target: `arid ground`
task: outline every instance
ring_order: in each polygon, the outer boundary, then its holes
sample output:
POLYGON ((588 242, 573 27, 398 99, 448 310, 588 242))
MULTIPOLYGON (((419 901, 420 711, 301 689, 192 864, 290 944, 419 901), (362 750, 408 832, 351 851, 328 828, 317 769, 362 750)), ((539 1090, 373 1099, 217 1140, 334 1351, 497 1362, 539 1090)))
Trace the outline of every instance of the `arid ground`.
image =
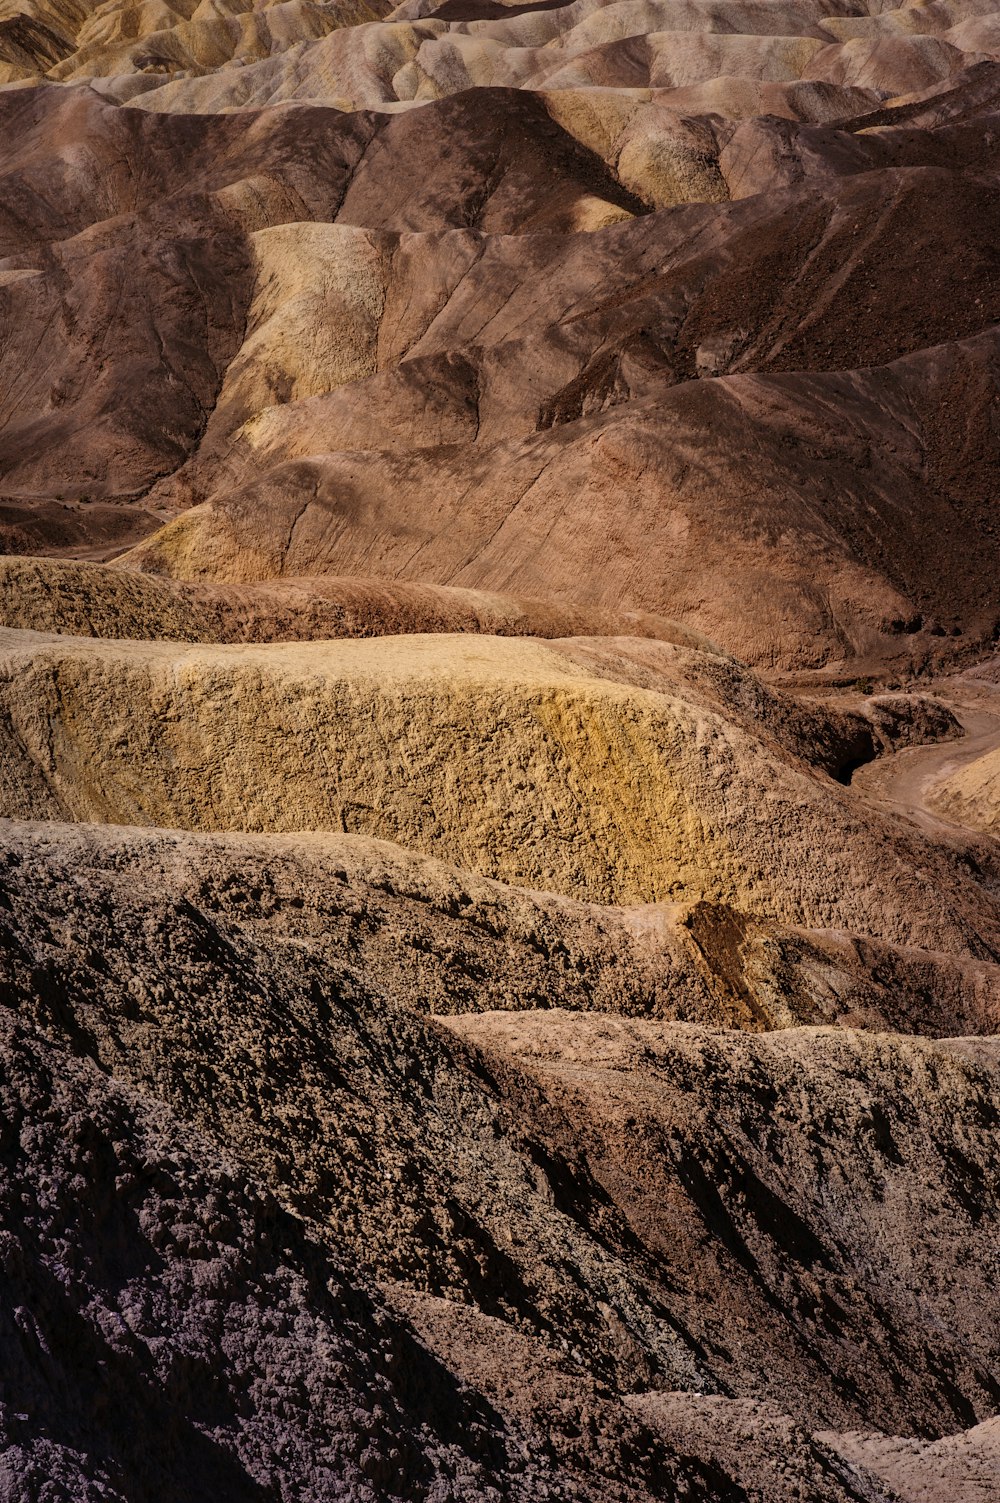
POLYGON ((0 0, 0 1500, 13 1503, 1000 1503, 1000 0, 385 0, 0 0))

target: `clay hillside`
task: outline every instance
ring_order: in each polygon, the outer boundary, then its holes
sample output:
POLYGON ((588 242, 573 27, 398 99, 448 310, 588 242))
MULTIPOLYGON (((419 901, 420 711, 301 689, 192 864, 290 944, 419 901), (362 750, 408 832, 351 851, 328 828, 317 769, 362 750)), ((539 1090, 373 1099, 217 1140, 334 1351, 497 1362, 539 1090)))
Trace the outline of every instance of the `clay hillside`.
POLYGON ((0 0, 0 1499, 33 1503, 1000 1503, 1000 9, 977 0, 369 0, 0 0))

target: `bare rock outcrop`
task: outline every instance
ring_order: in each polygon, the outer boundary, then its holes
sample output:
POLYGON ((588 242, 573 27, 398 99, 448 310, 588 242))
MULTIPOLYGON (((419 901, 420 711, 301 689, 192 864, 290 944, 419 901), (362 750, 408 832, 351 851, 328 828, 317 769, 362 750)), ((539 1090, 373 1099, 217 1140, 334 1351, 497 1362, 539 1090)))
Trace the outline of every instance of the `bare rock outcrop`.
POLYGON ((0 1497, 34 1503, 995 1503, 1000 1462, 1000 770, 998 493, 1000 0, 269 0, 0 0, 0 1497))

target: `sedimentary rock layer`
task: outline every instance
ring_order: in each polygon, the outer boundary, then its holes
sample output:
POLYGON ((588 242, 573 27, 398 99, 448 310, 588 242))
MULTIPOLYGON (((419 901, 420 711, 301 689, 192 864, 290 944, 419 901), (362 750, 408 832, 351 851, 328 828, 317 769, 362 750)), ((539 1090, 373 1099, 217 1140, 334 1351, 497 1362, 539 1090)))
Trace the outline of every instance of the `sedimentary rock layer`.
MULTIPOLYGON (((481 1390, 514 1427, 527 1424, 544 1388, 567 1422, 545 1451, 569 1474, 590 1469, 597 1496, 629 1497, 620 1447, 651 1446, 631 1426, 660 1426, 657 1400, 619 1395, 667 1389, 749 1397, 811 1429, 955 1430, 991 1412, 992 1320, 997 1210, 986 1187, 998 1104, 993 1040, 940 1041, 819 1028, 752 1036, 698 1025, 562 1011, 454 1013, 444 1027, 412 1010, 424 993, 415 975, 404 1006, 384 986, 401 951, 389 928, 361 943, 318 923, 309 942, 309 907, 329 883, 329 864, 306 864, 291 884, 244 849, 223 864, 205 843, 85 835, 55 827, 7 839, 4 852, 4 998, 20 1017, 20 1051, 114 1103, 122 1090, 158 1099, 192 1126, 181 1130, 213 1166, 218 1144, 266 1190, 239 1193, 274 1196, 333 1262, 343 1260, 428 1341, 448 1370, 481 1390), (306 914, 298 934, 279 914, 306 893, 306 914), (938 1278, 963 1246, 963 1278, 938 1278), (598 1428, 580 1432, 580 1403, 598 1428), (57 1059, 76 1057, 68 1077, 57 1059)), ((136 1299, 106 1338, 135 1362, 169 1314, 155 1293, 163 1263, 179 1278, 200 1237, 186 1202, 140 1218, 140 1227, 187 1225, 135 1250, 136 1299)), ((802 1437, 793 1443, 793 1477, 805 1467, 819 1498, 881 1496, 802 1437)), ((693 1411, 665 1444, 689 1457, 679 1469, 696 1497, 721 1444, 693 1411)), ((651 1449, 631 1484, 641 1496, 672 1463, 651 1449)), ((217 1240, 237 1249, 243 1237, 205 1187, 217 1240)), ((786 1444, 763 1415, 755 1426, 761 1466, 786 1444)), ((115 1200, 95 1204, 94 1246, 107 1246, 115 1200)), ((375 853, 372 874, 384 892, 400 869, 375 853)), ((245 1457, 220 1418, 219 1445, 245 1457)), ((33 1173, 30 1136, 21 1146, 23 1174, 33 1173)), ((161 1180, 126 1191, 143 1203, 161 1180)), ((57 1275, 80 1303, 77 1276, 57 1275)), ((726 1470, 707 1483, 729 1495, 726 1470)), ((362 902, 353 932, 372 922, 362 902)))
POLYGON ((219 1503, 994 1503, 1000 1386, 997 1158, 1000 1121, 1000 704, 997 699, 1000 17, 989 0, 534 0, 210 0, 0 0, 0 1494, 16 1503, 219 1503))
MULTIPOLYGON (((915 12, 890 12, 904 31, 862 45, 865 17, 816 17, 805 30, 850 24, 841 42, 800 35, 795 47, 880 58, 883 82, 805 119, 774 108, 751 119, 646 90, 515 87, 498 79, 457 80, 415 108, 339 110, 326 101, 233 114, 160 111, 174 91, 308 58, 326 46, 375 48, 421 25, 460 50, 485 27, 530 28, 554 60, 575 7, 494 21, 406 20, 344 28, 263 62, 155 87, 157 113, 124 107, 82 85, 17 88, 0 95, 7 146, 1 207, 4 250, 3 528, 12 550, 112 553, 150 533, 129 564, 182 577, 246 581, 321 573, 488 590, 560 605, 666 615, 765 665, 804 667, 853 656, 923 661, 992 635, 997 557, 989 501, 996 478, 992 425, 997 305, 993 62, 888 90, 892 67, 947 44, 909 31, 915 12), (67 167, 62 141, 83 137, 88 147, 67 167)), ((684 25, 658 33, 670 49, 729 40, 731 32, 697 29, 692 11, 684 25)))

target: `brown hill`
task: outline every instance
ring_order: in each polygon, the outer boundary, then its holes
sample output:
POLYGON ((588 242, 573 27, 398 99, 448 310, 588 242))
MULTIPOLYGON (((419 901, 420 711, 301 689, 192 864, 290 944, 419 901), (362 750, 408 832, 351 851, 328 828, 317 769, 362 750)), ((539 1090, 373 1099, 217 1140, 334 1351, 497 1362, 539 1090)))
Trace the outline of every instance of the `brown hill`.
POLYGON ((463 91, 403 113, 340 113, 316 107, 186 117, 119 108, 85 89, 23 88, 0 96, 10 146, 2 181, 7 245, 2 523, 14 552, 113 550, 192 502, 205 502, 129 561, 182 576, 241 580, 330 573, 466 587, 678 618, 759 663, 799 667, 849 656, 925 659, 935 632, 987 639, 993 628, 995 446, 991 426, 998 299, 990 73, 985 63, 944 93, 943 122, 928 129, 910 104, 836 125, 681 116, 654 100, 503 89, 463 91), (65 170, 62 141, 82 130, 91 146, 77 168, 65 170))
POLYGON ((13 1503, 329 1503, 994 1503, 1000 1397, 997 1134, 1000 1123, 1000 701, 997 696, 1000 17, 989 0, 402 0, 1 0, 0 11, 0 1497, 13 1503))

